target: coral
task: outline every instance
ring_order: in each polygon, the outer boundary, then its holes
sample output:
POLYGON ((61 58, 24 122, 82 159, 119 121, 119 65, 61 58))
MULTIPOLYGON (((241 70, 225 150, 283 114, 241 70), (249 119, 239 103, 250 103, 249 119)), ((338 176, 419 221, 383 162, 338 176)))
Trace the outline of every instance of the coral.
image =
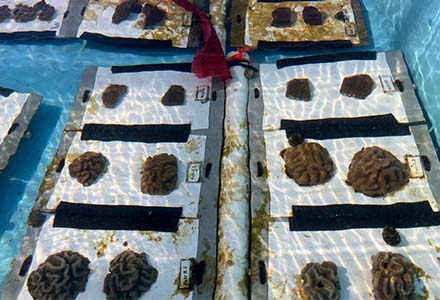
POLYGON ((70 251, 64 251, 49 256, 44 263, 40 264, 37 269, 30 274, 27 281, 27 285, 29 292, 34 299, 41 300, 72 300, 76 298, 79 293, 85 291, 86 286, 90 270, 88 266, 90 262, 87 258, 76 252, 70 251))
POLYGON ((141 4, 139 4, 137 0, 128 0, 121 3, 115 7, 115 9, 114 13, 112 17, 112 23, 117 24, 127 19, 131 13, 139 14, 142 8, 141 4))
POLYGON ((345 77, 342 84, 340 88, 340 93, 345 96, 352 97, 360 99, 364 99, 370 95, 375 88, 375 85, 373 80, 369 75, 365 74, 360 74, 352 76, 348 77, 345 77))
POLYGON ((334 165, 327 150, 318 143, 304 143, 297 146, 285 149, 280 153, 285 162, 285 172, 288 177, 294 179, 296 183, 302 186, 311 186, 325 183, 332 177, 334 169, 334 165))
POLYGON ((10 19, 12 14, 10 8, 9 9, 8 5, 4 5, 0 6, 0 23, 4 22, 6 20, 10 19))
POLYGON ((414 299, 412 296, 414 289, 415 272, 413 264, 402 255, 397 253, 387 252, 380 252, 373 256, 372 257, 372 271, 374 294, 376 300, 405 300, 414 299))
POLYGON ((297 133, 291 133, 290 135, 289 133, 288 139, 289 145, 293 147, 297 146, 305 142, 305 141, 302 135, 297 133))
POLYGON ((309 300, 339 300, 340 296, 340 288, 339 279, 337 275, 337 266, 332 262, 326 261, 322 263, 309 263, 305 265, 301 272, 301 276, 303 281, 303 289, 309 300))
POLYGON ((345 22, 346 20, 345 14, 343 10, 339 11, 335 14, 334 18, 335 17, 338 20, 342 22, 345 22))
POLYGON ((142 10, 143 14, 145 15, 145 19, 144 28, 147 28, 152 27, 159 24, 165 18, 166 14, 167 13, 159 9, 155 6, 149 4, 145 4, 142 10))
POLYGON ((360 192, 368 196, 374 197, 383 196, 399 189, 409 182, 409 174, 406 166, 397 159, 394 155, 387 151, 376 146, 363 148, 353 156, 347 177, 347 183, 353 187, 356 192, 360 192))
POLYGON ((161 100, 161 103, 166 106, 170 106, 183 105, 185 100, 185 90, 182 86, 178 85, 172 85, 167 91, 161 100))
POLYGON ((287 7, 281 7, 283 8, 278 8, 273 11, 272 12, 272 21, 271 25, 277 27, 283 27, 290 26, 293 24, 294 20, 294 16, 292 13, 291 9, 287 7))
POLYGON ((162 153, 152 157, 148 157, 144 165, 142 174, 141 183, 141 190, 143 193, 147 193, 151 195, 166 195, 172 192, 176 188, 177 180, 177 159, 174 155, 170 154, 162 153))
POLYGON ((114 108, 119 102, 122 97, 122 96, 126 94, 129 88, 125 85, 114 84, 110 84, 104 91, 102 95, 102 100, 105 107, 110 108, 114 108))
POLYGON ((84 186, 89 186, 94 183, 99 176, 104 172, 107 164, 107 158, 100 153, 92 152, 89 151, 84 153, 75 159, 69 166, 69 175, 75 178, 84 186))
POLYGON ((158 275, 157 270, 148 263, 146 253, 138 253, 131 250, 126 250, 118 255, 110 262, 109 273, 105 276, 103 291, 107 295, 106 300, 132 300, 139 299, 143 293, 149 290, 156 280, 158 275))
POLYGON ((13 19, 17 22, 27 22, 35 20, 37 17, 38 11, 36 8, 29 6, 21 4, 17 4, 19 5, 16 5, 13 11, 13 19))
POLYGON ((39 20, 44 21, 51 21, 55 17, 56 11, 54 7, 52 5, 46 4, 44 0, 33 6, 35 7, 39 7, 39 14, 38 16, 39 20), (38 6, 36 5, 39 4, 38 6))
POLYGON ((286 94, 284 95, 288 98, 296 100, 310 101, 311 99, 311 93, 309 81, 306 77, 302 79, 294 79, 287 82, 286 94))
POLYGON ((305 23, 308 25, 316 26, 318 25, 322 25, 323 23, 323 16, 321 12, 315 7, 311 6, 307 6, 303 8, 302 15, 305 23))
POLYGON ((382 236, 384 240, 387 244, 392 246, 396 246, 400 243, 401 239, 399 232, 393 227, 389 226, 387 226, 383 229, 382 236))

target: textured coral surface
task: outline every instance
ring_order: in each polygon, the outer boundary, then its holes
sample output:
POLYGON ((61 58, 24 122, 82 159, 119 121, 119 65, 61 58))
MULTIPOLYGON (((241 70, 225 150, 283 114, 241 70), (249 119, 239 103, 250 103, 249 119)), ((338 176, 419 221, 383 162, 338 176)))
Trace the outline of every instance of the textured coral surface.
POLYGON ((387 194, 398 190, 404 186, 409 180, 409 174, 406 166, 397 159, 394 155, 387 151, 375 146, 363 148, 353 156, 349 169, 347 179, 347 183, 351 185, 356 192, 360 192, 366 195, 374 197, 379 196, 383 196, 387 194))
POLYGON ((387 244, 392 246, 396 246, 401 242, 401 238, 399 233, 395 228, 390 226, 387 226, 383 229, 382 236, 384 240, 387 244))
POLYGON ((305 293, 309 300, 338 300, 340 297, 340 286, 339 279, 337 275, 337 266, 332 262, 326 261, 322 263, 309 263, 305 265, 301 272, 301 276, 303 281, 303 288, 305 293))
POLYGON ((158 275, 157 270, 148 263, 146 253, 138 253, 131 250, 126 250, 118 255, 110 262, 109 273, 105 276, 103 291, 107 295, 106 300, 132 300, 139 299, 141 295, 149 290, 156 280, 158 275))
POLYGON ((305 23, 309 25, 315 26, 324 24, 323 23, 323 16, 321 12, 315 7, 311 6, 307 6, 303 8, 302 15, 305 23))
POLYGON ((369 75, 365 74, 356 75, 349 77, 345 77, 342 84, 340 88, 340 93, 345 96, 357 98, 364 99, 370 95, 375 88, 375 84, 373 80, 369 75))
POLYGON ((102 97, 103 104, 108 108, 114 108, 119 102, 122 97, 127 93, 128 89, 129 88, 125 85, 111 84, 104 91, 102 97))
POLYGON ((35 20, 37 17, 38 11, 36 8, 29 6, 21 4, 19 4, 14 8, 13 13, 13 19, 17 22, 27 22, 35 20))
POLYGON ((122 2, 115 7, 115 11, 112 17, 112 23, 117 24, 127 19, 131 13, 137 14, 141 12, 142 5, 135 0, 128 0, 123 2, 122 2))
POLYGON ((309 81, 306 77, 301 79, 295 79, 288 81, 286 91, 286 97, 292 99, 297 100, 310 101, 311 99, 311 93, 309 81))
POLYGON ((166 13, 155 6, 149 4, 145 4, 142 10, 142 11, 145 16, 145 23, 144 28, 148 28, 154 26, 155 26, 162 22, 166 15, 166 13))
POLYGON ((185 100, 185 90, 183 86, 179 85, 171 85, 161 100, 161 103, 166 106, 172 106, 183 105, 185 100))
POLYGON ((56 10, 53 6, 48 4, 47 4, 44 0, 39 2, 34 5, 34 8, 38 9, 39 11, 38 19, 42 21, 51 21, 55 16, 56 10))
POLYGON ((34 299, 39 300, 72 300, 76 298, 79 293, 84 291, 87 283, 90 270, 88 266, 90 262, 87 258, 76 252, 70 251, 64 251, 49 256, 44 263, 40 264, 37 269, 30 274, 27 281, 27 285, 29 292, 34 299))
POLYGON ((318 143, 304 143, 297 146, 285 149, 280 153, 285 162, 285 171, 287 176, 294 179, 300 186, 309 186, 326 183, 332 176, 334 169, 334 165, 327 150, 318 143))
POLYGON ((107 158, 100 153, 92 152, 89 151, 84 153, 75 159, 69 166, 69 175, 75 178, 84 186, 89 186, 94 183, 99 176, 103 173, 107 164, 107 158))
POLYGON ((407 300, 414 299, 413 295, 414 287, 414 265, 402 255, 397 253, 387 252, 380 252, 373 256, 372 257, 372 261, 373 265, 372 270, 374 294, 376 300, 407 300))
POLYGON ((294 18, 294 14, 292 14, 292 12, 290 8, 286 7, 280 7, 282 8, 277 8, 273 11, 272 12, 272 26, 279 27, 291 26, 293 24, 294 18))
POLYGON ((162 153, 152 157, 148 157, 144 165, 141 181, 141 190, 143 193, 147 193, 151 195, 166 195, 172 192, 176 188, 177 178, 177 159, 174 155, 170 154, 162 153))

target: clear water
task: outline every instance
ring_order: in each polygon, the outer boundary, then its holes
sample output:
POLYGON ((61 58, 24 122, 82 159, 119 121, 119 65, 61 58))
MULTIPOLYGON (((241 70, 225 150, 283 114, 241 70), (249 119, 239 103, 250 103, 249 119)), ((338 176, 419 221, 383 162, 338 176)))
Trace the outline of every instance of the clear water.
MULTIPOLYGON (((22 140, 18 153, 11 158, 9 166, 0 176, 0 287, 9 269, 10 262, 17 253, 18 248, 25 231, 26 221, 45 171, 56 150, 83 72, 86 67, 94 65, 102 66, 156 63, 186 62, 192 59, 192 51, 151 51, 140 49, 127 49, 104 47, 79 41, 68 41, 7 43, 0 43, 0 85, 12 88, 22 92, 35 92, 44 96, 44 100, 30 126, 31 136, 22 140)), ((379 0, 363 0, 368 13, 373 44, 365 48, 380 51, 403 49, 420 97, 432 124, 431 132, 440 137, 440 95, 437 91, 437 81, 440 75, 438 69, 440 65, 440 2, 436 0, 397 0, 393 1, 379 0)), ((272 61, 283 56, 303 55, 299 52, 272 53, 268 54, 256 53, 252 56, 257 62, 272 61)))

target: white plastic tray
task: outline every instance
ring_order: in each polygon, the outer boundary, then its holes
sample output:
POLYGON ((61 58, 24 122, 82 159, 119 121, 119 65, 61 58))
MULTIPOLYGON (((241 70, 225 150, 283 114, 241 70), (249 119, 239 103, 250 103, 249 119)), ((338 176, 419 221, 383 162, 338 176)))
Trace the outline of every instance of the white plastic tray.
POLYGON ((20 114, 27 100, 30 96, 30 94, 23 94, 14 92, 7 97, 0 96, 0 145, 2 144, 5 138, 8 134, 9 129, 10 129, 14 122, 20 114))

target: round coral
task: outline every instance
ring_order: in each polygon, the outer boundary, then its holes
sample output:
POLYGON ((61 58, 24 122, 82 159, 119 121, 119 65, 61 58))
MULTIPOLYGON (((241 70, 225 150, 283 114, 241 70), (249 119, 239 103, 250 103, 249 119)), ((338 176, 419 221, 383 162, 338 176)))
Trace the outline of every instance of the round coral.
POLYGON ((138 253, 131 250, 126 250, 114 258, 110 263, 109 272, 105 278, 103 292, 107 295, 106 300, 118 300, 122 299, 127 300, 132 300, 139 299, 143 293, 149 290, 156 280, 158 274, 157 270, 148 263, 146 253, 138 253))
POLYGON ((33 299, 42 300, 72 300, 76 298, 79 293, 84 291, 87 283, 90 270, 88 266, 90 263, 89 259, 76 252, 70 251, 64 251, 49 256, 44 263, 40 264, 37 269, 30 274, 27 283, 28 290, 33 299))
POLYGON ((169 194, 176 188, 177 180, 177 159, 174 155, 170 154, 162 153, 152 157, 148 157, 144 165, 141 181, 141 190, 143 193, 147 193, 151 195, 165 195, 169 194))
POLYGON ((387 252, 380 252, 372 257, 373 266, 372 270, 374 294, 376 300, 408 300, 413 299, 414 283, 414 265, 402 255, 397 253, 387 252))
POLYGON ((29 6, 21 4, 19 4, 14 8, 13 13, 13 19, 17 22, 23 22, 21 23, 32 21, 36 19, 37 17, 38 10, 36 8, 29 6))
POLYGON ((69 166, 69 175, 75 178, 84 186, 89 186, 94 183, 99 176, 104 172, 107 164, 107 160, 105 156, 100 153, 92 152, 89 151, 84 153, 75 159, 69 166))
POLYGON ((347 179, 347 183, 351 185, 356 192, 360 192, 368 196, 376 197, 385 195, 401 188, 409 181, 409 174, 406 166, 397 159, 394 155, 387 151, 378 147, 367 147, 362 149, 353 156, 349 169, 347 179))
POLYGON ((294 179, 300 186, 311 186, 325 183, 332 177, 334 169, 334 165, 327 150, 318 143, 304 143, 297 146, 285 149, 280 153, 285 162, 285 172, 288 177, 294 179))
POLYGON ((339 279, 337 275, 337 266, 332 262, 326 261, 322 263, 309 263, 303 268, 301 272, 301 276, 303 281, 303 286, 304 292, 310 300, 338 300, 340 297, 340 286, 339 279))

